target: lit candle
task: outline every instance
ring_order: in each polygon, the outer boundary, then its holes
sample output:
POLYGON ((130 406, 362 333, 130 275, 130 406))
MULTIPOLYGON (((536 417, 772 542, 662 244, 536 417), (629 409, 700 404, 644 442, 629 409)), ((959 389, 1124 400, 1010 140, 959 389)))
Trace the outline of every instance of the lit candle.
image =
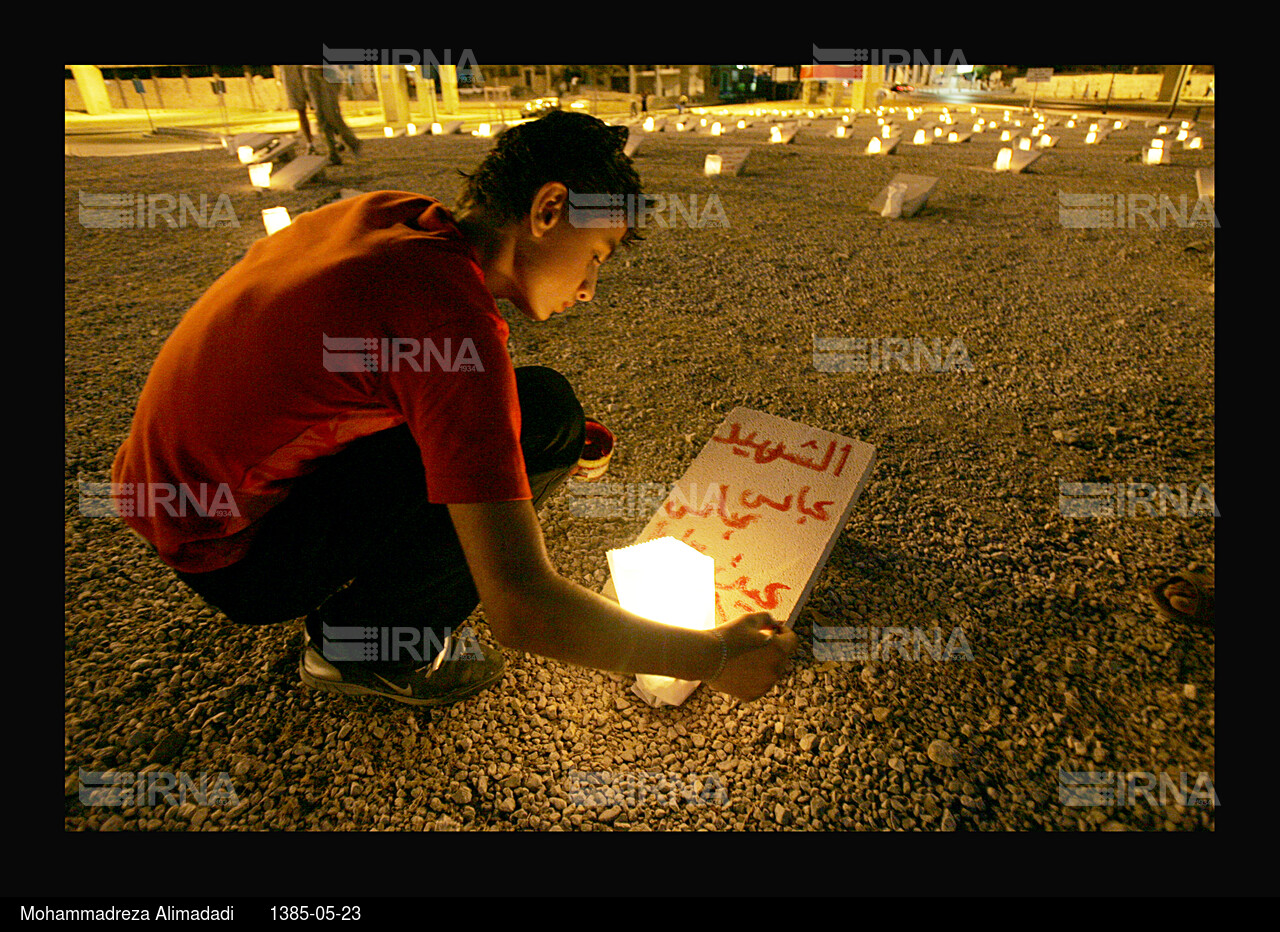
POLYGON ((290 225, 291 221, 287 208, 283 207, 275 207, 262 209, 262 217, 268 236, 290 225))
MULTIPOLYGON (((693 630, 712 630, 715 626, 715 561, 676 538, 664 537, 628 547, 607 551, 607 558, 619 604, 629 611, 662 624, 693 630)), ((642 690, 676 704, 682 701, 698 684, 654 674, 637 675, 637 684, 642 690)))

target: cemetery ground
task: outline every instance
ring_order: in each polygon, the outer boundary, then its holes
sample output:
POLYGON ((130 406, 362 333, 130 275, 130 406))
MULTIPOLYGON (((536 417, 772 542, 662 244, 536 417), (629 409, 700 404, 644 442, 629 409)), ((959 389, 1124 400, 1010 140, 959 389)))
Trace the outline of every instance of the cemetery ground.
MULTIPOLYGON (((700 687, 680 708, 649 708, 631 692, 632 679, 511 652, 501 684, 433 716, 380 699, 355 700, 305 688, 297 675, 302 621, 262 628, 236 627, 183 586, 117 518, 82 513, 85 483, 105 483, 152 360, 186 308, 263 233, 260 210, 282 204, 294 215, 336 199, 341 188, 413 190, 451 202, 491 141, 467 136, 368 139, 363 154, 292 193, 256 193, 233 156, 215 151, 65 161, 65 827, 69 830, 669 830, 1213 830, 1214 629, 1160 619, 1143 593, 1157 579, 1188 567, 1214 572, 1214 229, 1165 217, 1157 226, 1113 208, 1108 223, 1071 227, 1059 193, 1196 199, 1195 169, 1213 167, 1213 129, 1203 126, 1204 150, 1174 149, 1172 165, 1141 165, 1137 155, 1154 132, 1139 121, 1090 147, 1071 129, 1024 174, 990 173, 1000 143, 983 133, 960 145, 900 146, 891 157, 863 156, 875 120, 862 115, 849 141, 825 136, 833 121, 816 119, 785 145, 770 145, 763 124, 722 139, 668 131, 647 136, 635 159, 646 189, 682 209, 649 218, 644 242, 605 265, 594 302, 536 326, 507 306, 513 362, 557 367, 619 440, 608 475, 616 510, 586 515, 582 485, 570 481, 541 512, 549 552, 562 575, 597 590, 606 582, 606 549, 630 543, 730 409, 741 405, 874 444, 876 466, 796 626, 800 644, 789 675, 767 697, 744 705, 700 687), (82 221, 81 194, 205 196, 208 221, 93 229, 82 221), (81 772, 187 775, 187 792, 90 807, 79 798, 81 772), (897 172, 938 177, 925 208, 910 219, 888 220, 866 207, 897 172), (859 631, 861 659, 814 657, 814 629, 835 625, 859 631), (730 144, 753 149, 740 177, 704 178, 704 156, 730 144), (1119 489, 1107 515, 1072 517, 1073 484, 1119 489), (816 366, 815 340, 837 339, 866 363, 835 372, 816 366), (1101 781, 1095 805, 1072 805, 1061 788, 1085 771, 1101 781), (189 787, 201 778, 230 794, 197 799, 189 787)), ((473 618, 480 639, 492 644, 481 609, 473 618)))

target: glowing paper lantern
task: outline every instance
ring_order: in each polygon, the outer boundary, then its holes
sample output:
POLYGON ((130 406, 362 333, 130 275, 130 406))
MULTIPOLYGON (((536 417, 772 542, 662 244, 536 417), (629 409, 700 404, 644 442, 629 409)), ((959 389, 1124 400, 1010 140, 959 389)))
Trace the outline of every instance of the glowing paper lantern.
MULTIPOLYGON (((619 603, 625 609, 643 617, 671 626, 696 630, 712 630, 715 626, 715 561, 676 538, 664 537, 628 547, 607 551, 607 560, 619 603)), ((643 674, 637 676, 637 688, 674 705, 680 704, 699 684, 695 681, 685 681, 661 675, 643 674)))
POLYGON ((924 130, 921 129, 916 131, 913 141, 913 144, 918 145, 926 145, 929 141, 924 130))
POLYGON ((873 137, 868 144, 867 153, 870 154, 879 154, 881 151, 881 141, 880 137, 873 137))
POLYGON ((1179 131, 1176 137, 1176 141, 1185 141, 1188 137, 1188 130, 1182 127, 1179 131))
POLYGON ((652 132, 654 129, 654 117, 650 116, 645 119, 644 124, 644 130, 647 132, 652 132))
POLYGON ((948 134, 947 141, 950 143, 955 143, 959 141, 959 136, 957 132, 953 131, 948 134))
POLYGON ((1188 149, 1202 149, 1202 138, 1198 136, 1193 136, 1185 141, 1184 147, 1188 149))
POLYGON ((480 123, 476 132, 476 135, 482 137, 487 137, 491 136, 491 123, 480 123))
POLYGON ((388 126, 384 126, 384 137, 390 138, 394 135, 394 131, 392 127, 388 126))
POLYGON ((262 217, 267 234, 270 235, 290 225, 291 221, 287 208, 283 207, 275 207, 262 209, 262 217))
POLYGON ((709 176, 722 174, 721 173, 723 163, 721 155, 712 153, 706 156, 704 167, 704 171, 705 175, 709 176))
POLYGON ((1160 139, 1152 139, 1150 147, 1144 150, 1143 158, 1143 162, 1148 165, 1157 164, 1166 164, 1170 162, 1170 150, 1163 145, 1164 140, 1160 139))
POLYGON ((407 135, 412 135, 416 134, 417 130, 416 124, 411 122, 406 124, 406 131, 407 135))
POLYGON ((892 127, 886 124, 881 131, 881 138, 890 138, 892 134, 892 127))
POLYGON ((1098 135, 1096 131, 1092 130, 1087 133, 1084 141, 1087 144, 1094 144, 1098 142, 1098 135))
POLYGON ((1025 151, 1030 150, 1032 141, 1029 137, 1021 137, 1017 140, 1019 148, 1025 151))
POLYGON ((740 129, 747 129, 747 121, 744 119, 738 121, 737 128, 740 129))
POLYGON ((443 127, 441 123, 437 122, 433 122, 431 125, 431 134, 436 135, 443 134, 443 127))
POLYGON ((1000 141, 1011 141, 1012 137, 1011 130, 1006 129, 1001 132, 1000 141))
POLYGON ((782 142, 781 128, 776 125, 771 127, 771 142, 778 143, 782 142))
POLYGON ((237 154, 239 161, 243 164, 247 164, 253 161, 254 155, 254 149, 250 146, 245 145, 238 147, 237 154))
POLYGON ((265 162, 254 165, 250 165, 248 169, 251 182, 253 186, 260 188, 266 188, 270 187, 270 177, 272 170, 272 163, 268 162, 265 162))
POLYGON ((1054 146, 1056 141, 1054 138, 1046 134, 1039 136, 1038 145, 1043 148, 1046 148, 1054 146))
POLYGON ((1013 151, 1010 147, 1000 149, 994 166, 996 171, 1004 171, 1009 169, 1011 164, 1013 151))
POLYGON ((712 123, 711 130, 711 135, 718 136, 722 134, 722 125, 719 121, 712 123))

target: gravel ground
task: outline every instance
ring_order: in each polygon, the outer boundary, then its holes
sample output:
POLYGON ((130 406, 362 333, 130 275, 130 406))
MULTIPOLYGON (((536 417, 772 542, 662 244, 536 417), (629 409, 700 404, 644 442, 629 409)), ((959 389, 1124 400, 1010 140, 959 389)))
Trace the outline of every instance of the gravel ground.
MULTIPOLYGON (((1067 229, 1060 222, 1058 192, 1196 195, 1194 169, 1214 165, 1213 130, 1202 152, 1175 150, 1172 166, 1139 165, 1141 122, 1092 148, 1069 138, 1021 176, 987 173, 998 146, 990 136, 955 146, 903 147, 886 159, 861 156, 872 126, 862 117, 850 142, 827 138, 822 120, 802 128, 792 145, 768 146, 760 126, 724 141, 754 146, 744 176, 706 180, 700 170, 713 139, 670 132, 647 137, 636 160, 648 192, 719 199, 709 227, 648 227, 646 242, 607 265, 594 304, 539 327, 510 312, 514 362, 558 367, 619 438, 610 481, 669 484, 679 477, 729 409, 740 404, 873 442, 878 464, 797 626, 801 644, 790 677, 765 698, 744 706, 701 687, 681 708, 651 709, 630 693, 630 679, 512 653, 502 685, 432 717, 380 699, 359 701, 306 689, 297 677, 302 621, 259 630, 234 626, 190 592, 116 519, 81 514, 81 482, 105 482, 152 359, 185 309, 262 234, 258 210, 279 203, 295 214, 334 199, 340 187, 417 190, 451 202, 488 143, 468 137, 369 140, 363 158, 292 194, 261 196, 248 187, 246 171, 221 151, 65 161, 65 829, 72 830, 378 829, 745 830, 1213 830, 1214 810, 1170 797, 1113 805, 1069 807, 1058 801, 1059 771, 1214 774, 1214 632, 1160 620, 1141 593, 1161 573, 1215 565, 1212 514, 1072 519, 1059 513, 1059 481, 1142 482, 1212 488, 1215 474, 1213 228, 1067 229), (79 193, 227 195, 240 226, 89 230, 79 219, 79 193), (821 372, 813 366, 813 337, 960 339, 971 371, 821 372), (82 805, 78 771, 228 774, 235 804, 82 805), (814 624, 961 630, 971 658, 890 651, 867 661, 814 660, 814 624), (912 220, 887 220, 864 209, 894 171, 940 178, 926 209, 912 220)), ((562 575, 596 589, 605 581, 607 548, 631 542, 648 517, 580 518, 569 486, 542 511, 549 550, 562 575)))

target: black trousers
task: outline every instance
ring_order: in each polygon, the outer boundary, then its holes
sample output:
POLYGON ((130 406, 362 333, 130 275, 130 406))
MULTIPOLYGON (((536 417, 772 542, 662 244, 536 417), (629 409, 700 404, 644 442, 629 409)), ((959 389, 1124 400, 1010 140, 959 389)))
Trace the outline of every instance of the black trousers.
MULTIPOLYGON (((321 626, 432 630, 438 644, 476 609, 480 600, 446 506, 429 503, 420 450, 406 425, 357 440, 311 473, 296 480, 287 498, 266 514, 247 556, 229 567, 205 573, 177 573, 184 582, 234 622, 251 625, 276 623, 304 616, 314 644, 321 645, 321 626)), ((555 370, 532 365, 515 369, 522 419, 521 444, 536 509, 562 484, 580 457, 585 440, 585 413, 568 381, 555 370)))

